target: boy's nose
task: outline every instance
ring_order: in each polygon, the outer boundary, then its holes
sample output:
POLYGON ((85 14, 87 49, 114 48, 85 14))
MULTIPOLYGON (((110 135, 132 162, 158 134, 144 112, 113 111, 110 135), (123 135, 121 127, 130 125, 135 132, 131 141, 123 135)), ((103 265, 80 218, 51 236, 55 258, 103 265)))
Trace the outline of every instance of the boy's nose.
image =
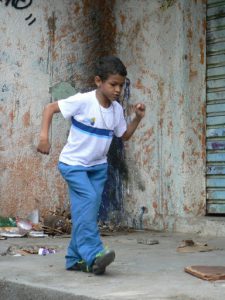
POLYGON ((121 91, 121 87, 120 86, 116 86, 116 88, 115 89, 117 93, 120 93, 121 91))

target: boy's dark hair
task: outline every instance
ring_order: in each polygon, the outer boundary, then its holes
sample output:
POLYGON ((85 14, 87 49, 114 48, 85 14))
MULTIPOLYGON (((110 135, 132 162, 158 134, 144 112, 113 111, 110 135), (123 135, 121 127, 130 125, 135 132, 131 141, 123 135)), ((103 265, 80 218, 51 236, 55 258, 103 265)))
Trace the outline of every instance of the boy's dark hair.
POLYGON ((119 74, 120 75, 126 77, 127 73, 127 72, 126 68, 122 62, 118 57, 114 56, 106 56, 99 58, 99 59, 96 64, 95 71, 95 76, 99 76, 100 77, 102 81, 107 80, 107 78, 111 75, 119 74))

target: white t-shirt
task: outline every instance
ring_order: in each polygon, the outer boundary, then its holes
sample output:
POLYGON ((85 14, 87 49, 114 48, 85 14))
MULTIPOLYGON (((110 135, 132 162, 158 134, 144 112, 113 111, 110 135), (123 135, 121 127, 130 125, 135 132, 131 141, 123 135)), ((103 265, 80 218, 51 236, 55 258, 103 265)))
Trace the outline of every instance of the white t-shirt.
POLYGON ((124 118, 123 109, 121 105, 117 101, 113 101, 109 108, 105 108, 100 105, 96 97, 96 90, 85 93, 78 93, 66 99, 60 100, 58 102, 59 107, 62 114, 66 119, 71 118, 72 122, 67 142, 62 151, 59 158, 59 161, 69 165, 81 165, 86 167, 104 163, 107 162, 107 155, 112 139, 113 135, 120 137, 123 135, 127 128, 126 122, 124 118))

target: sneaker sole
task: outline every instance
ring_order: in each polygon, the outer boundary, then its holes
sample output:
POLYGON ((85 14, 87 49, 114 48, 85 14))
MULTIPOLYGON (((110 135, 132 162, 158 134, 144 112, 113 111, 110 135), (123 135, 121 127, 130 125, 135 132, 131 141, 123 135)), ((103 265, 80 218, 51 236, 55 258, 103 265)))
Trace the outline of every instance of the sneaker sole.
POLYGON ((109 252, 102 256, 97 258, 93 267, 93 273, 97 275, 100 275, 104 273, 105 272, 105 268, 115 260, 115 252, 113 251, 109 251, 109 252))

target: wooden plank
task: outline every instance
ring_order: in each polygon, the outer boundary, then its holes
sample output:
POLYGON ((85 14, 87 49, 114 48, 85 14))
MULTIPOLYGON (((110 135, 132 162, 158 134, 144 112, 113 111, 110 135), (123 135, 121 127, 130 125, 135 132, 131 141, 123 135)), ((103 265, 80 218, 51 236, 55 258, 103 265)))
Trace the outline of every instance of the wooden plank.
POLYGON ((225 103, 219 103, 217 104, 207 105, 207 113, 210 113, 223 111, 225 115, 225 103))
POLYGON ((220 91, 211 93, 209 89, 207 92, 207 102, 209 102, 219 100, 224 100, 225 98, 225 91, 220 91))
POLYGON ((220 203, 222 202, 225 206, 225 189, 217 190, 213 189, 211 190, 207 190, 207 199, 213 199, 214 203, 217 201, 221 202, 220 203))
MULTIPOLYGON (((207 69, 207 87, 211 87, 208 83, 208 81, 212 79, 217 79, 214 77, 220 76, 224 76, 225 74, 224 64, 222 65, 221 65, 216 68, 211 68, 207 69)), ((223 86, 223 81, 222 83, 221 82, 219 86, 223 86)), ((213 84, 212 88, 213 87, 215 86, 213 84)), ((225 40, 224 41, 225 43, 225 40)), ((214 81, 213 83, 214 84, 214 81)))
POLYGON ((225 266, 203 266, 198 265, 194 266, 191 266, 185 267, 184 271, 192 275, 207 281, 224 280, 225 278, 225 266))
POLYGON ((207 185, 208 188, 213 187, 211 188, 218 187, 224 187, 225 185, 225 177, 215 177, 213 178, 208 178, 206 179, 207 185))
POLYGON ((207 153, 207 162, 224 162, 225 160, 225 153, 207 153))
POLYGON ((219 127, 221 128, 208 128, 206 131, 206 136, 209 137, 225 137, 225 128, 223 127, 219 127))
MULTIPOLYGON (((225 77, 221 79, 219 79, 207 80, 207 85, 206 83, 207 88, 223 88, 225 85, 225 77)), ((217 68, 215 72, 215 69, 213 73, 212 71, 213 74, 211 75, 217 75, 216 73, 220 74, 219 73, 220 70, 221 72, 220 68, 217 68)), ((224 67, 221 73, 224 74, 224 67)))
POLYGON ((207 203, 207 213, 210 214, 225 214, 225 203, 221 204, 213 204, 207 203))
POLYGON ((225 175, 225 165, 209 165, 208 163, 207 168, 207 175, 225 175))
POLYGON ((225 125, 225 116, 216 116, 214 117, 207 117, 207 125, 225 125))
POLYGON ((225 62, 225 54, 221 55, 209 56, 206 58, 207 62, 207 66, 208 68, 206 69, 211 69, 213 67, 218 65, 219 66, 224 64, 225 62))
POLYGON ((206 124, 207 124, 206 135, 207 177, 206 175, 207 197, 207 213, 214 214, 225 214, 225 0, 207 0, 207 30, 206 35, 207 49, 206 53, 207 59, 206 83, 207 89, 207 105, 206 109, 207 113, 206 124))
POLYGON ((215 42, 219 40, 225 36, 225 29, 221 29, 223 30, 217 30, 208 32, 206 36, 207 40, 207 44, 215 42))
POLYGON ((225 150, 225 140, 221 140, 219 141, 207 141, 207 150, 225 150))
POLYGON ((210 9, 210 7, 216 7, 214 6, 219 7, 217 6, 221 5, 225 4, 225 0, 209 0, 207 1, 207 5, 210 9))

